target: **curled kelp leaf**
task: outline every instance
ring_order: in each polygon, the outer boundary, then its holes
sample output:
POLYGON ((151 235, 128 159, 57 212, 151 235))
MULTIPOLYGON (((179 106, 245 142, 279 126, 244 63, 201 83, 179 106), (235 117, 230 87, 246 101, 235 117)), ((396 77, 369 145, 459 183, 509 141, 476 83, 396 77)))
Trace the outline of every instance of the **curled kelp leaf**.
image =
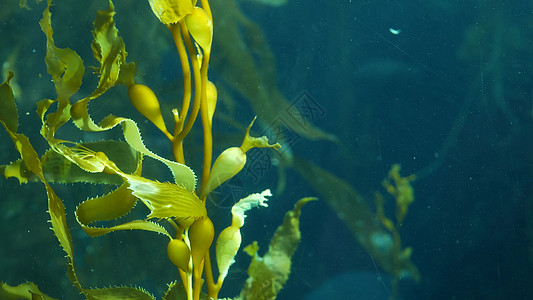
POLYGON ((249 276, 240 295, 240 299, 260 300, 267 299, 275 299, 277 295, 288 279, 291 270, 291 258, 298 246, 301 236, 299 228, 299 220, 301 209, 304 205, 310 201, 317 200, 313 197, 301 198, 295 205, 294 209, 286 213, 282 225, 278 227, 270 242, 269 249, 267 253, 261 258, 257 253, 259 249, 256 242, 245 248, 245 251, 252 256, 252 260, 248 269, 249 276))
POLYGON ((142 220, 136 220, 110 227, 98 227, 90 226, 91 223, 99 221, 107 221, 116 219, 128 214, 137 202, 137 198, 131 194, 131 191, 125 183, 117 189, 106 195, 86 200, 77 207, 75 213, 76 219, 82 228, 88 235, 93 237, 102 235, 119 230, 142 230, 156 232, 171 238, 167 230, 159 224, 153 222, 142 220))

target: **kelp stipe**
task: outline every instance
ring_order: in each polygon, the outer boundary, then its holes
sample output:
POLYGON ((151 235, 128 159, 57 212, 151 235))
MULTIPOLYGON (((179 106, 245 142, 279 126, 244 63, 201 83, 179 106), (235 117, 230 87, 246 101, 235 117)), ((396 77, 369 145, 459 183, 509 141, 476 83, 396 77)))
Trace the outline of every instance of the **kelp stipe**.
MULTIPOLYGON (((201 6, 190 0, 149 0, 150 7, 156 16, 169 30, 176 45, 184 75, 184 86, 180 109, 173 109, 174 129, 169 130, 162 116, 161 106, 157 96, 148 86, 134 81, 136 64, 127 62, 126 47, 114 23, 115 8, 111 0, 107 9, 98 12, 94 22, 92 51, 99 64, 94 70, 99 78, 96 88, 87 96, 73 102, 71 98, 79 91, 85 71, 83 60, 74 50, 55 47, 50 9, 52 1, 48 0, 40 25, 47 41, 45 62, 57 94, 57 99, 43 99, 37 103, 37 113, 42 123, 40 133, 51 149, 40 157, 26 136, 20 134, 14 95, 9 83, 13 74, 0 86, 0 121, 20 154, 20 160, 1 167, 0 171, 8 178, 15 177, 22 183, 39 180, 46 188, 48 199, 48 211, 53 231, 65 253, 68 263, 67 274, 74 287, 88 299, 155 299, 152 295, 142 288, 129 287, 87 288, 76 274, 73 243, 62 200, 56 195, 50 183, 88 182, 116 186, 112 191, 105 195, 88 199, 78 205, 75 212, 76 220, 87 235, 96 237, 120 230, 141 230, 159 233, 168 238, 168 242, 158 245, 167 249, 169 267, 175 268, 181 283, 171 282, 163 299, 216 299, 241 244, 240 228, 244 225, 246 211, 257 206, 266 207, 268 198, 272 196, 269 190, 247 196, 233 206, 231 224, 215 237, 215 224, 211 221, 205 206, 206 197, 225 181, 238 174, 246 162, 246 152, 252 148, 261 147, 279 149, 282 145, 269 143, 266 137, 252 137, 249 133, 253 123, 247 128, 242 146, 227 148, 212 164, 212 119, 216 109, 216 87, 207 79, 213 33, 212 13, 207 0, 200 1, 201 6), (146 148, 139 129, 134 120, 110 114, 98 122, 91 117, 87 106, 116 85, 126 85, 131 104, 167 138, 175 159, 171 161, 146 148), (104 132, 120 125, 125 141, 73 142, 55 137, 62 126, 70 121, 83 131, 104 132), (187 165, 184 149, 198 116, 203 128, 203 166, 199 173, 201 180, 198 185, 195 172, 187 165), (170 169, 174 182, 161 182, 142 177, 143 156, 155 159, 170 169), (127 215, 139 200, 150 211, 145 219, 133 220, 109 227, 95 226, 94 222, 114 220, 127 215), (214 242, 218 274, 216 282, 209 250, 214 242), (207 295, 201 291, 205 282, 207 295)), ((246 251, 255 257, 249 271, 250 277, 239 299, 273 299, 286 281, 290 271, 290 263, 272 273, 273 266, 257 264, 262 260, 248 247, 246 251), (265 277, 256 274, 272 274, 265 277)), ((266 256, 270 254, 289 262, 300 240, 298 223, 301 207, 314 198, 303 198, 287 216, 272 240, 266 256)), ((0 287, 0 296, 28 299, 52 299, 30 282, 13 287, 3 283, 0 287)))

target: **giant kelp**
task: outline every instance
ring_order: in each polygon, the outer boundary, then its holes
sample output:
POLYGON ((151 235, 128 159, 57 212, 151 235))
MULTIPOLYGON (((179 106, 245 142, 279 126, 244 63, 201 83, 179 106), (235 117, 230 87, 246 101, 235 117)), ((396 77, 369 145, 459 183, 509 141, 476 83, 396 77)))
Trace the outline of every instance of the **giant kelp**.
MULTIPOLYGON (((213 128, 213 119, 216 115, 217 91, 222 86, 245 98, 259 117, 260 122, 270 124, 280 117, 280 108, 290 106, 276 85, 275 60, 259 26, 245 16, 234 1, 227 1, 223 8, 219 2, 211 14, 209 3, 202 1, 198 7, 195 1, 150 1, 153 12, 169 31, 174 41, 182 69, 183 93, 178 105, 160 102, 157 94, 136 75, 136 65, 129 62, 125 44, 114 22, 115 10, 111 1, 107 9, 98 12, 94 25, 91 49, 99 66, 92 68, 98 76, 97 86, 86 96, 76 100, 85 71, 84 62, 75 51, 55 47, 50 11, 46 9, 40 25, 47 39, 46 64, 57 92, 57 99, 45 99, 38 103, 38 115, 42 123, 42 134, 50 149, 39 157, 22 136, 17 134, 16 108, 10 88, 11 76, 2 87, 7 113, 2 117, 16 144, 25 145, 26 158, 2 167, 6 177, 16 177, 21 182, 42 181, 48 191, 54 230, 67 254, 69 277, 73 283, 87 298, 114 297, 119 293, 142 299, 153 297, 141 289, 125 288, 87 289, 76 273, 72 239, 68 236, 73 224, 67 224, 61 199, 54 192, 51 184, 79 182, 105 184, 111 191, 103 196, 91 198, 79 204, 75 211, 76 220, 87 236, 96 237, 120 230, 141 230, 159 233, 159 237, 168 238, 167 253, 181 280, 169 284, 165 299, 203 298, 202 286, 207 286, 207 295, 216 298, 241 246, 241 230, 248 209, 265 206, 270 195, 269 189, 244 198, 233 206, 231 226, 213 225, 205 202, 208 195, 243 169, 247 160, 247 151, 254 147, 280 148, 279 144, 270 144, 265 137, 257 138, 250 135, 253 122, 247 127, 241 146, 229 147, 212 163, 213 142, 218 134, 213 128), (124 141, 72 142, 59 137, 69 122, 86 132, 105 134, 113 128, 121 131, 124 141), (159 130, 154 134, 146 134, 139 119, 110 115, 100 120, 90 113, 89 104, 104 111, 107 106, 132 106, 159 130), (161 182, 144 175, 143 168, 148 159, 154 159, 160 169, 168 168, 172 174, 173 182, 161 182), (173 159, 155 153, 142 139, 158 135, 167 140, 173 159), (127 88, 130 104, 103 97, 112 87, 127 88), (193 169, 187 149, 202 149, 203 167, 193 169), (145 217, 137 218, 130 213, 137 204, 149 210, 145 217), (208 72, 210 64, 216 68, 220 87, 210 82, 208 72), (219 230, 216 245, 210 247, 219 230), (173 116, 172 123, 162 117, 173 116), (218 38, 212 39, 214 27, 218 38), (217 52, 211 55, 212 43, 217 52), (216 265, 211 265, 212 253, 216 265)), ((408 275, 418 277, 418 272, 410 260, 410 248, 403 248, 399 236, 399 224, 389 221, 378 204, 378 216, 374 215, 349 184, 311 163, 297 161, 295 166, 353 232, 356 238, 396 280, 408 275)), ((260 257, 257 243, 245 248, 253 259, 248 270, 249 277, 239 297, 243 299, 274 299, 290 275, 291 258, 300 240, 298 219, 301 207, 311 199, 304 198, 289 212, 271 241, 268 252, 260 257)), ((326 133, 310 124, 304 128, 297 125, 291 117, 281 116, 292 123, 285 124, 306 138, 337 140, 333 135, 326 133)), ((237 115, 231 115, 232 124, 245 124, 237 115)), ((290 166, 290 155, 283 156, 285 166, 290 166)))
MULTIPOLYGON (((114 23, 115 8, 110 0, 107 9, 98 11, 94 22, 92 52, 99 65, 93 69, 98 75, 98 85, 89 95, 75 101, 71 99, 79 91, 85 71, 83 60, 74 50, 55 46, 50 8, 53 1, 49 0, 39 25, 46 37, 46 65, 55 87, 57 99, 42 99, 37 104, 37 114, 42 124, 40 132, 51 148, 43 156, 39 156, 27 137, 19 132, 19 124, 15 98, 10 84, 13 72, 0 87, 0 121, 22 159, 1 167, 6 178, 15 177, 22 183, 40 181, 46 188, 48 199, 48 211, 53 232, 66 254, 68 277, 74 286, 88 299, 116 298, 153 299, 152 295, 141 288, 120 287, 102 288, 86 288, 76 273, 74 246, 62 199, 54 191, 52 183, 86 182, 113 185, 114 189, 105 195, 91 198, 79 204, 75 212, 76 220, 88 236, 95 237, 119 230, 141 230, 158 233, 168 238, 167 251, 170 262, 175 265, 183 285, 171 283, 163 299, 201 299, 204 281, 207 287, 207 297, 216 299, 241 243, 240 229, 244 224, 247 210, 257 206, 267 206, 268 197, 272 196, 269 190, 247 196, 233 206, 233 223, 219 234, 216 243, 216 259, 219 276, 215 279, 209 250, 214 239, 214 225, 208 215, 205 205, 206 197, 220 185, 241 171, 246 162, 246 151, 260 147, 279 149, 281 144, 270 144, 266 137, 252 137, 249 133, 254 121, 248 126, 241 146, 227 148, 212 164, 212 120, 216 105, 216 87, 207 79, 213 32, 212 16, 208 1, 201 1, 201 7, 194 1, 149 1, 153 13, 171 32, 179 55, 184 77, 184 88, 180 111, 174 108, 174 130, 168 130, 162 114, 158 98, 148 86, 135 82, 135 64, 127 62, 126 47, 114 23), (175 160, 169 160, 149 150, 143 142, 141 131, 134 120, 124 117, 109 115, 98 122, 90 116, 88 102, 101 101, 100 97, 110 89, 119 85, 127 86, 130 103, 167 138, 175 160), (201 184, 197 185, 196 173, 185 163, 184 146, 198 117, 201 121, 203 137, 203 167, 201 171, 201 184), (120 126, 125 141, 73 142, 59 137, 62 127, 70 121, 83 131, 102 132, 120 126), (142 177, 143 157, 149 157, 168 167, 173 176, 173 182, 162 182, 142 177), (93 223, 118 219, 128 214, 139 201, 150 211, 145 219, 125 221, 121 219, 117 225, 101 226, 93 223)), ((289 262, 300 238, 297 221, 302 206, 311 199, 307 198, 297 204, 271 242, 271 247, 279 259, 289 262)), ((2 283, 1 293, 7 297, 31 299, 35 297, 49 298, 30 282, 14 287, 2 283)), ((256 286, 263 288, 276 282, 274 298, 290 272, 290 266, 285 263, 279 275, 275 274, 256 286)), ((253 268, 253 276, 274 268, 272 264, 253 268)), ((255 291, 254 287, 247 287, 245 291, 255 291)), ((277 260, 269 260, 278 268, 277 260)), ((244 294, 241 299, 251 299, 244 294)))

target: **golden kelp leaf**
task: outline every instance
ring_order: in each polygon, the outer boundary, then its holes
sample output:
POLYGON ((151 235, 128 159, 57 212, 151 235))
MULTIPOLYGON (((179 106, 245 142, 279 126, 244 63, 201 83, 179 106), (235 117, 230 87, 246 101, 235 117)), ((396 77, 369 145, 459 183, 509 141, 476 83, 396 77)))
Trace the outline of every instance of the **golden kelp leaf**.
POLYGON ((45 120, 44 116, 50 107, 55 101, 50 99, 44 99, 38 102, 37 103, 37 114, 43 123, 45 120))
POLYGON ((43 183, 45 185, 48 197, 48 211, 51 218, 52 228, 62 247, 67 254, 68 262, 68 276, 72 283, 82 292, 82 288, 78 281, 74 270, 73 261, 72 241, 65 217, 65 208, 61 200, 45 180, 41 164, 38 156, 36 152, 26 136, 12 132, 6 127, 4 122, 0 120, 6 130, 11 137, 17 150, 28 167, 43 183))
POLYGON ((195 219, 207 215, 205 207, 196 194, 179 185, 166 182, 162 182, 154 181, 138 176, 124 174, 120 174, 128 181, 129 187, 134 195, 144 202, 151 211, 147 218, 168 218, 172 217, 181 218, 191 218, 195 219))
POLYGON ((39 159, 37 154, 26 136, 22 134, 13 133, 8 129, 3 120, 0 121, 10 136, 17 150, 21 155, 21 157, 24 161, 29 170, 39 177, 42 181, 44 179, 42 167, 39 159))
POLYGON ((116 231, 125 230, 141 230, 154 232, 162 234, 169 238, 173 238, 172 237, 165 228, 157 223, 149 221, 139 220, 135 220, 126 223, 110 227, 92 227, 85 224, 79 222, 82 227, 87 234, 92 237, 100 236, 109 233, 116 231))
POLYGON ((142 288, 124 287, 111 287, 113 288, 90 289, 85 289, 84 292, 88 299, 111 300, 125 300, 129 299, 144 300, 155 300, 154 296, 153 296, 142 288))
MULTIPOLYGON (((90 173, 80 168, 79 166, 67 159, 62 155, 49 149, 41 159, 44 174, 48 182, 65 183, 83 182, 90 183, 98 183, 119 185, 124 182, 119 176, 102 173, 90 173)), ((89 149, 94 152, 102 152, 121 170, 126 173, 133 173, 141 161, 141 155, 134 150, 126 142, 109 140, 95 142, 81 143, 77 145, 80 149, 89 149)))
POLYGON ((93 237, 103 235, 114 231, 123 230, 133 230, 133 229, 157 232, 172 238, 165 228, 158 224, 153 222, 140 220, 132 221, 122 224, 110 227, 97 227, 89 226, 91 222, 111 220, 119 218, 129 213, 137 201, 136 197, 132 196, 127 184, 122 185, 122 186, 110 193, 101 197, 92 198, 81 203, 76 209, 75 215, 78 222, 82 228, 88 235, 93 237))
POLYGON ((3 173, 6 179, 9 178, 14 177, 18 179, 20 184, 26 183, 29 181, 37 181, 39 180, 36 175, 29 171, 23 160, 20 159, 7 165, 0 166, 0 173, 3 173))
POLYGON ((8 128, 13 132, 17 132, 18 128, 18 115, 13 92, 9 82, 14 75, 10 70, 8 76, 5 82, 0 85, 0 120, 3 120, 8 128))
POLYGON ((43 17, 40 21, 41 30, 44 32, 47 38, 47 51, 45 59, 47 67, 47 71, 52 77, 56 90, 60 107, 65 107, 66 103, 73 94, 77 92, 82 82, 82 78, 84 74, 84 68, 82 59, 76 52, 68 48, 62 49, 56 47, 53 38, 53 30, 51 26, 51 14, 49 10, 51 4, 51 0, 48 0, 48 5, 43 13, 43 17))
POLYGON ((81 203, 76 209, 76 215, 78 222, 83 226, 98 221, 103 221, 112 220, 123 216, 130 212, 135 205, 137 199, 133 196, 128 188, 127 184, 123 184, 122 186, 108 194, 103 196, 89 199, 81 203))
POLYGON ((125 49, 125 45, 116 28, 113 17, 115 13, 113 3, 109 0, 109 5, 106 11, 98 11, 94 23, 92 48, 95 59, 100 63, 99 67, 94 69, 100 78, 97 88, 88 96, 76 102, 72 107, 71 112, 74 122, 80 129, 88 131, 97 131, 108 130, 99 128, 88 116, 87 106, 88 102, 96 98, 118 83, 122 83, 131 86, 134 82, 133 78, 136 70, 135 64, 126 62, 127 53, 125 49))
POLYGON ((52 230, 53 230, 61 245, 69 257, 73 258, 73 250, 72 239, 68 227, 66 220, 65 213, 65 209, 64 205, 62 201, 55 193, 48 183, 44 182, 48 197, 49 213, 51 217, 52 230))
POLYGON ((55 299, 41 292, 37 286, 32 282, 27 282, 20 284, 16 286, 10 286, 6 283, 0 281, 0 299, 24 299, 29 300, 38 299, 47 300, 51 300, 55 299))
POLYGON ((278 293, 286 282, 290 274, 291 262, 291 258, 298 246, 301 236, 299 228, 299 219, 301 208, 308 202, 317 199, 313 197, 301 198, 295 205, 294 209, 286 213, 283 224, 279 226, 270 242, 269 249, 267 253, 262 258, 255 252, 250 249, 250 252, 254 254, 248 270, 249 277, 240 295, 240 299, 260 300, 267 299, 275 299, 278 293))
MULTIPOLYGON (((118 34, 118 30, 115 25, 113 18, 115 14, 114 6, 111 0, 106 10, 99 10, 94 22, 93 35, 94 39, 91 45, 95 59, 100 63, 99 67, 95 69, 100 78, 97 89, 88 97, 93 98, 97 97, 115 85, 119 79, 119 76, 124 76, 122 65, 126 63, 127 54, 123 40, 118 34)), ((126 68, 129 79, 125 80, 132 83, 135 70, 135 66, 133 63, 133 68, 126 68)))
POLYGON ((156 16, 162 23, 166 25, 176 23, 182 19, 188 14, 192 13, 193 8, 193 4, 192 0, 149 0, 150 6, 153 12, 156 16))

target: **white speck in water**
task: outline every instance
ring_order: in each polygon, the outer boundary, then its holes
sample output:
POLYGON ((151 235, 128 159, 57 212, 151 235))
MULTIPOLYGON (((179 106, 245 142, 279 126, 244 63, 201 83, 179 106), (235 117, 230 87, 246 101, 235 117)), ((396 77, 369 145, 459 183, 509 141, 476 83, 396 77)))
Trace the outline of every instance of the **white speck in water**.
POLYGON ((401 33, 401 30, 399 29, 393 29, 392 27, 390 28, 389 29, 389 30, 392 34, 397 35, 401 33))

